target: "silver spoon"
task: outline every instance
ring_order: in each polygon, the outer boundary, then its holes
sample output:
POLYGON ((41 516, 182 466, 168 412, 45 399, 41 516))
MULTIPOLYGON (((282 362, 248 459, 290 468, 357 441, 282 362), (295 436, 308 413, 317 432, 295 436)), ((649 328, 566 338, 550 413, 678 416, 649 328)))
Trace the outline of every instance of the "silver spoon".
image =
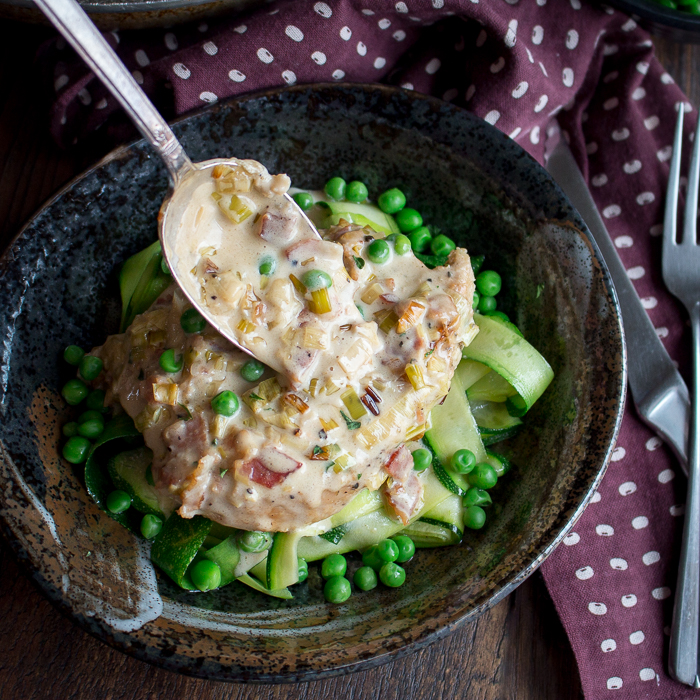
MULTIPOLYGON (((193 175, 199 171, 212 169, 218 163, 231 163, 232 158, 211 160, 201 163, 192 162, 166 122, 86 14, 75 0, 35 0, 36 4, 115 97, 140 131, 161 158, 168 171, 170 183, 170 191, 163 204, 159 217, 159 234, 163 255, 176 282, 192 304, 215 329, 235 345, 248 354, 254 356, 253 352, 239 343, 225 324, 220 323, 209 309, 201 304, 194 294, 188 290, 178 269, 175 243, 180 229, 180 219, 183 211, 173 211, 171 205, 176 190, 187 189, 193 182, 193 175)), ((287 193, 285 198, 293 205, 302 219, 316 236, 320 237, 314 225, 287 193)))

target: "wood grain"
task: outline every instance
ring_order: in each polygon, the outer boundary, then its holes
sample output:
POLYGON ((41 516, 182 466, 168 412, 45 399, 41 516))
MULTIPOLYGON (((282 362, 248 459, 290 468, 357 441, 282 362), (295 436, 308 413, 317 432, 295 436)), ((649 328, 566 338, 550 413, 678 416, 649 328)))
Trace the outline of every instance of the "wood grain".
MULTIPOLYGON (((434 646, 379 668, 343 677, 302 684, 267 686, 232 685, 188 678, 136 661, 90 637, 58 612, 43 597, 22 572, 5 544, 0 542, 0 700, 95 700, 138 700, 176 697, 203 700, 282 700, 302 698, 317 700, 333 697, 397 700, 453 697, 474 700, 576 700, 582 697, 576 664, 564 632, 539 573, 530 578, 516 592, 480 618, 434 646)), ((69 179, 104 153, 94 145, 81 146, 68 153, 53 145, 47 130, 47 103, 42 100, 36 68, 32 64, 37 47, 49 34, 49 30, 3 22, 0 28, 0 247, 4 248, 35 209, 69 179)), ((661 61, 696 105, 700 99, 700 48, 657 41, 661 61)))

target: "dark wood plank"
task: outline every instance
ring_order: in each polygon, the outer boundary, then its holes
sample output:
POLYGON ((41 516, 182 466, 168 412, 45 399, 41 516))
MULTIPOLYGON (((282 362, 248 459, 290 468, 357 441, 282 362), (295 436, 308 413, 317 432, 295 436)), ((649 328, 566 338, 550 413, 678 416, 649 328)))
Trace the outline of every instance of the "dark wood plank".
MULTIPOLYGON (((194 697, 204 700, 237 699, 284 700, 294 698, 321 700, 330 697, 432 700, 445 697, 467 697, 471 700, 577 700, 582 696, 574 657, 540 575, 535 575, 508 598, 480 618, 434 646, 369 672, 304 684, 265 686, 230 685, 187 678, 136 661, 90 637, 57 611, 43 597, 21 571, 5 544, 0 542, 0 634, 4 643, 0 659, 0 700, 32 700, 45 698, 73 700, 141 700, 145 698, 194 697)), ((60 186, 102 154, 91 146, 65 152, 53 145, 47 130, 47 105, 39 87, 32 61, 36 48, 48 31, 4 22, 0 28, 0 247, 4 248, 32 212, 60 186)), ((700 48, 657 41, 661 61, 697 105, 700 100, 700 48)))

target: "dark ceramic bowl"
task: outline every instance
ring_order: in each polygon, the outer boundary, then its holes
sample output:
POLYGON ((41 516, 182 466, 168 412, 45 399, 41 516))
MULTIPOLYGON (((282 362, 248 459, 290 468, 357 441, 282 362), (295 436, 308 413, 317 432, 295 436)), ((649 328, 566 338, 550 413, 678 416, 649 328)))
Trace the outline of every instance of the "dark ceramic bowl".
POLYGON ((700 43, 700 16, 665 7, 652 0, 606 0, 607 4, 614 6, 630 15, 655 34, 666 37, 679 42, 700 43))
POLYGON ((237 583, 211 594, 181 592, 151 566, 143 546, 93 504, 83 488, 79 473, 59 458, 60 426, 69 413, 57 391, 68 376, 59 355, 70 342, 90 347, 118 328, 117 264, 156 238, 156 216, 168 184, 164 169, 144 141, 118 150, 64 189, 32 219, 0 261, 0 332, 3 337, 0 394, 0 523, 11 546, 49 598, 92 634, 137 657, 191 675, 228 680, 270 681, 311 679, 373 666, 434 641, 502 599, 538 567, 577 518, 602 477, 616 437, 624 396, 625 364, 620 319, 610 279, 585 226, 548 174, 509 138, 476 117, 449 104, 397 89, 373 86, 323 85, 277 90, 224 103, 180 120, 173 128, 194 160, 234 154, 259 159, 272 171, 288 172, 298 187, 319 187, 332 175, 363 179, 374 196, 385 187, 399 185, 422 214, 502 273, 508 293, 501 305, 554 367, 555 381, 526 418, 527 428, 511 446, 517 466, 494 491, 495 506, 483 531, 467 533, 460 547, 420 551, 409 567, 405 586, 354 594, 345 605, 325 604, 316 566, 290 602, 260 596, 237 583))

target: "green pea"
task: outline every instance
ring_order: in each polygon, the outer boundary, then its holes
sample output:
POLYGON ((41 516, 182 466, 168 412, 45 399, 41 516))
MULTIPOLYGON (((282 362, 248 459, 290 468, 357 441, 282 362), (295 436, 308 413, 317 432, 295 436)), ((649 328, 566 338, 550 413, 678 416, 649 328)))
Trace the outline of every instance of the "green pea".
POLYGON ((83 358, 85 354, 83 350, 79 346, 73 345, 69 345, 64 351, 63 356, 64 360, 69 364, 74 366, 78 366, 83 358))
POLYGON ((516 394, 515 396, 508 397, 506 400, 506 409, 509 415, 516 417, 521 417, 527 413, 528 409, 527 403, 521 396, 516 394))
POLYGON ((389 260, 390 254, 390 248, 388 243, 382 239, 377 239, 370 243, 367 250, 368 257, 371 262, 377 264, 384 264, 389 260))
POLYGON ((399 587, 405 582, 406 574, 405 569, 394 562, 386 562, 381 568, 379 572, 379 578, 387 587, 399 587))
POLYGON ((245 362, 241 368, 240 373, 243 379, 249 382, 255 382, 262 376, 265 370, 265 366, 254 358, 245 362))
POLYGON ((327 580, 324 586, 324 596, 328 602, 336 604, 342 603, 348 600, 351 594, 351 586, 349 581, 343 576, 335 576, 327 580))
POLYGON ((393 188, 386 191, 379 196, 377 202, 380 209, 387 214, 394 214, 402 210, 406 204, 406 197, 402 191, 397 188, 393 188))
POLYGON ((496 298, 487 296, 481 296, 479 300, 478 307, 478 311, 483 314, 487 315, 491 313, 496 310, 497 304, 496 298))
POLYGON ((428 227, 420 227, 415 230, 410 232, 408 236, 410 242, 413 250, 417 252, 422 253, 427 250, 432 238, 432 235, 428 227))
POLYGON ((269 256, 265 256, 261 261, 259 265, 259 274, 266 276, 271 276, 275 271, 277 265, 275 259, 269 256))
POLYGON ((221 585, 221 572, 220 568, 216 562, 204 559, 198 562, 191 568, 190 575, 192 582, 198 590, 205 592, 216 589, 221 585))
POLYGON ((402 233, 411 232, 423 226, 423 218, 417 210, 410 208, 403 208, 396 216, 396 221, 399 228, 402 233))
POLYGON ((91 391, 87 397, 86 404, 88 409, 102 413, 106 410, 104 404, 106 394, 104 390, 98 389, 91 391))
POLYGON ((455 452, 452 457, 451 463, 454 470, 461 474, 468 474, 476 467, 476 458, 473 452, 467 449, 462 449, 455 452))
POLYGON ((91 447, 91 443, 85 437, 76 435, 69 438, 65 444, 62 451, 63 457, 69 462, 73 464, 81 464, 86 460, 91 447))
POLYGON ((430 243, 432 254, 440 256, 447 256, 456 248, 456 244, 448 237, 443 234, 440 234, 431 240, 431 245, 430 243))
POLYGON ((346 190, 346 181, 340 177, 333 177, 325 184, 324 190, 327 196, 336 201, 340 201, 344 199, 346 190))
POLYGON ((196 308, 189 308, 181 314, 180 322, 181 328, 187 333, 202 333, 206 326, 206 321, 196 308))
POLYGON ((464 516, 464 523, 467 528, 476 530, 480 529, 484 526, 486 519, 486 513, 479 505, 472 505, 465 509, 464 516))
POLYGON ((226 390, 215 396, 211 401, 211 406, 214 413, 228 417, 232 416, 239 410, 239 400, 236 394, 230 390, 226 390))
POLYGON ((473 297, 473 309, 477 309, 480 300, 480 296, 478 292, 478 291, 475 290, 473 297))
POLYGON ((106 506, 108 511, 114 514, 119 514, 125 512, 130 508, 132 500, 130 495, 126 492, 122 490, 116 490, 109 493, 106 499, 106 506))
POLYGON ((415 554, 416 549, 415 544, 411 538, 406 535, 397 535, 391 538, 396 544, 398 548, 398 556, 396 560, 399 563, 404 563, 410 561, 415 554))
POLYGON ((238 537, 238 542, 239 546, 244 552, 253 553, 261 552, 268 549, 272 542, 272 538, 269 533, 258 531, 242 531, 238 537))
POLYGON ((432 455, 429 450, 422 448, 412 451, 413 463, 413 468, 417 471, 422 472, 430 466, 432 462, 432 455))
POLYGON ((360 590, 365 591, 371 590, 376 587, 378 582, 376 572, 370 566, 363 566, 356 571, 353 578, 354 583, 360 590))
POLYGON ((306 560, 298 556, 298 582, 300 583, 304 581, 308 578, 309 571, 308 568, 308 564, 306 560))
POLYGON ((140 528, 141 533, 145 539, 152 539, 158 535, 162 528, 163 522, 161 518, 152 514, 147 514, 141 519, 140 528))
POLYGON ((80 361, 79 368, 79 373, 82 378, 87 381, 91 381, 97 378, 102 371, 103 367, 103 362, 100 358, 88 355, 87 355, 80 361))
POLYGON ((488 489, 493 488, 496 484, 498 479, 497 474, 493 467, 487 463, 478 463, 467 477, 467 480, 470 485, 483 489, 488 489))
POLYGON ((480 270, 483 265, 485 258, 484 254, 477 256, 471 256, 470 260, 474 276, 477 276, 480 270))
POLYGON ((510 323, 510 319, 509 318, 504 312, 496 310, 497 311, 490 312, 490 316, 494 318, 497 318, 503 321, 510 323))
POLYGON ((87 421, 94 420, 104 421, 102 414, 100 412, 93 410, 87 410, 82 413, 78 418, 78 423, 81 424, 87 421))
POLYGON ((411 242, 409 238, 403 234, 395 234, 394 245, 394 249, 397 255, 403 256, 409 254, 412 250, 411 242))
POLYGON ((481 295, 491 297, 495 296, 500 292, 502 285, 502 281, 500 275, 496 272, 492 270, 486 270, 479 273, 476 278, 476 287, 481 295))
POLYGON ((362 556, 363 565, 371 567, 373 570, 377 571, 383 566, 384 562, 379 556, 377 550, 377 545, 372 545, 367 549, 366 549, 362 556))
POLYGON ((70 422, 63 425, 62 430, 62 434, 66 437, 72 437, 78 435, 78 422, 70 422))
POLYGON ((479 507, 487 506, 492 504, 492 499, 488 492, 475 486, 469 489, 463 497, 463 505, 467 508, 474 506, 481 506, 479 507))
POLYGON ((335 577, 343 577, 347 570, 347 562, 344 556, 340 554, 334 553, 325 558, 322 563, 321 574, 324 579, 329 579, 335 577))
POLYGON ((308 211, 314 204, 314 199, 312 195, 306 192, 297 192, 292 197, 296 204, 304 211, 308 211))
POLYGON ((347 186, 346 192, 345 194, 347 201, 358 203, 364 202, 368 197, 368 189, 364 183, 360 181, 351 181, 347 186))
POLYGON ((175 349, 168 349, 163 352, 160 357, 159 362, 160 367, 167 373, 175 373, 180 371, 183 366, 183 356, 181 355, 175 356, 175 349))
POLYGON ((332 287, 332 279, 325 271, 313 269, 315 270, 310 270, 304 273, 301 280, 308 290, 312 292, 322 289, 332 287))
POLYGON ((384 562, 395 562, 398 557, 399 552, 397 544, 392 539, 385 539, 377 543, 377 556, 384 562))
POLYGON ((78 434, 84 437, 94 439, 100 436, 104 429, 104 421, 100 415, 100 419, 90 419, 78 424, 78 434))
POLYGON ((87 397, 89 390, 85 383, 78 379, 70 379, 63 387, 61 392, 63 397, 68 404, 74 406, 79 404, 87 397))

